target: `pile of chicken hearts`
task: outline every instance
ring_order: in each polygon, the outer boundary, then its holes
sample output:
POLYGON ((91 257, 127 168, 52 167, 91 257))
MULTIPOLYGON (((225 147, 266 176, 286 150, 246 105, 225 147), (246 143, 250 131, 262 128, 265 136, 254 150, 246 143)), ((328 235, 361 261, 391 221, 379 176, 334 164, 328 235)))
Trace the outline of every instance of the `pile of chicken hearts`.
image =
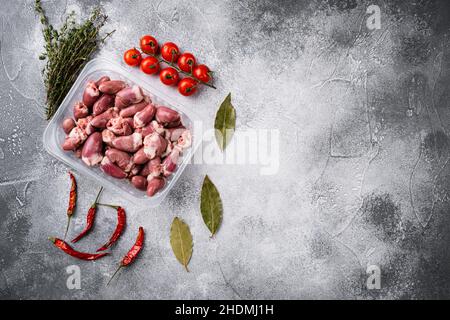
POLYGON ((121 80, 113 80, 105 76, 96 81, 88 82, 83 94, 82 101, 76 103, 73 108, 73 118, 65 118, 62 124, 63 129, 67 135, 61 148, 67 151, 73 151, 87 166, 94 166, 99 164, 102 171, 111 176, 120 179, 129 179, 133 186, 141 190, 146 190, 148 196, 152 196, 165 186, 165 179, 176 170, 178 160, 183 150, 191 146, 191 132, 182 125, 180 114, 176 111, 164 106, 156 106, 138 85, 129 85, 121 80))

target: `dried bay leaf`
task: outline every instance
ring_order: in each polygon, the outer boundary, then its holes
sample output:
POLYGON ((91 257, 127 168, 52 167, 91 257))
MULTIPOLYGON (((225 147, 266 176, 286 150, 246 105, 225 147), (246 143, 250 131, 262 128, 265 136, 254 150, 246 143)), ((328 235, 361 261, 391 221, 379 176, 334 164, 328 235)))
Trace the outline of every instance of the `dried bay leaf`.
POLYGON ((172 223, 170 235, 170 240, 171 246, 176 258, 185 268, 189 272, 187 266, 191 258, 193 249, 193 242, 191 233, 188 225, 176 216, 172 223))
POLYGON ((226 147, 234 134, 236 121, 236 113, 234 108, 231 102, 231 94, 230 92, 220 106, 216 114, 215 122, 214 126, 215 130, 215 134, 216 140, 222 152, 226 147))
POLYGON ((200 208, 204 223, 208 228, 213 236, 217 231, 222 221, 223 212, 223 208, 222 203, 219 192, 213 183, 209 178, 207 174, 204 179, 201 194, 200 208))

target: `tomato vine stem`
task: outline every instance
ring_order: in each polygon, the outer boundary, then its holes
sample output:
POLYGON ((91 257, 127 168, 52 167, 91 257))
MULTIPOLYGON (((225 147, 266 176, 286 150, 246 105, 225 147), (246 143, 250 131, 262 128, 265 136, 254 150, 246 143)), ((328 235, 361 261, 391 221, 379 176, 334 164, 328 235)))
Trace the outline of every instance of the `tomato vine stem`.
POLYGON ((212 88, 214 89, 218 89, 215 86, 209 83, 199 80, 192 76, 192 73, 186 72, 178 68, 178 66, 172 62, 167 61, 153 54, 149 54, 147 55, 152 56, 155 58, 161 63, 161 62, 166 64, 170 66, 176 70, 180 73, 184 73, 183 74, 193 78, 197 82, 212 88))

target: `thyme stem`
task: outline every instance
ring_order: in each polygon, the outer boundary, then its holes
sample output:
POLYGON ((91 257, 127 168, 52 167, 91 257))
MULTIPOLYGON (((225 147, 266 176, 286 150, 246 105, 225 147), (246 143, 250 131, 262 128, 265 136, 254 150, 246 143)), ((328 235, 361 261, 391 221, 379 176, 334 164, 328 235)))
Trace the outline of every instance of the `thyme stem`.
POLYGON ((51 118, 57 110, 81 70, 101 44, 109 37, 113 34, 115 30, 108 33, 103 37, 99 37, 100 30, 107 21, 107 16, 101 13, 98 7, 93 10, 89 18, 85 21, 78 24, 75 20, 75 15, 73 12, 68 15, 65 20, 59 31, 50 24, 41 4, 41 0, 35 0, 35 10, 39 15, 42 26, 42 30, 45 42, 44 51, 39 59, 47 59, 43 72, 45 85, 47 94, 46 101, 46 115, 47 119, 51 118))

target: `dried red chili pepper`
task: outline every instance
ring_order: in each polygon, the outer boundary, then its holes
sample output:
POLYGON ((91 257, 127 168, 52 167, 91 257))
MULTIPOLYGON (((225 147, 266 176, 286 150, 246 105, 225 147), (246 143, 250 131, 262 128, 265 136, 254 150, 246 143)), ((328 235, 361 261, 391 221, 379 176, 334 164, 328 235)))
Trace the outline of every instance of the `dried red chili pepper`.
POLYGON ((139 227, 138 235, 136 239, 135 243, 122 260, 121 265, 123 266, 127 266, 133 262, 136 258, 139 253, 142 249, 144 241, 144 237, 145 235, 143 227, 139 227))
POLYGON ((60 239, 52 237, 50 237, 49 240, 54 243, 55 246, 63 251, 68 254, 79 259, 84 260, 96 260, 109 254, 109 253, 94 254, 88 253, 80 252, 74 249, 68 244, 64 241, 60 239))
POLYGON ((142 249, 144 243, 144 239, 145 235, 143 227, 139 227, 138 235, 136 239, 135 243, 128 252, 123 258, 119 266, 110 279, 107 284, 108 285, 121 268, 129 265, 135 260, 139 253, 142 249))
POLYGON ((89 209, 87 215, 86 221, 86 225, 82 232, 70 242, 75 243, 78 241, 88 233, 91 229, 94 223, 97 207, 97 203, 100 195, 103 189, 103 187, 101 187, 98 193, 94 202, 89 209))
POLYGON ((76 180, 73 174, 69 170, 69 174, 71 181, 71 187, 69 197, 69 202, 67 210, 67 214, 68 218, 64 239, 66 238, 70 223, 72 215, 73 215, 76 203, 77 195, 77 185, 76 180))
POLYGON ((103 204, 98 203, 98 205, 107 206, 114 208, 117 210, 117 214, 118 220, 115 231, 113 233, 108 242, 98 249, 97 252, 106 250, 107 249, 118 240, 118 239, 122 233, 123 229, 125 228, 126 220, 126 215, 125 211, 122 207, 113 205, 103 204))

